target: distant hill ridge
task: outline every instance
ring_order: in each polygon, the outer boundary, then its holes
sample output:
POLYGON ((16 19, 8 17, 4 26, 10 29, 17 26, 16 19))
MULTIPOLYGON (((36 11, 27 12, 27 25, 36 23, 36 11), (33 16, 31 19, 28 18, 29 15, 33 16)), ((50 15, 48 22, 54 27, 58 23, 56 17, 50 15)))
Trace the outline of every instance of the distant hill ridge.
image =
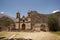
POLYGON ((14 21, 15 22, 16 21, 15 18, 7 15, 3 14, 0 13, 0 18, 5 17, 10 19, 14 21))

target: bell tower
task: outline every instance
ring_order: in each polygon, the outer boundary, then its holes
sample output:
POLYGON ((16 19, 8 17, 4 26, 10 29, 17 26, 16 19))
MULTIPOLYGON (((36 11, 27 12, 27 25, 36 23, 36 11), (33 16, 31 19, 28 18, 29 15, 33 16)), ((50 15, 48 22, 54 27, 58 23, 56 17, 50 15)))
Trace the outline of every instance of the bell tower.
POLYGON ((31 21, 31 14, 29 9, 28 12, 28 21, 31 21))
POLYGON ((20 30, 20 15, 19 10, 16 14, 16 27, 14 27, 18 30, 20 30))
POLYGON ((28 12, 28 17, 31 17, 31 14, 29 9, 28 12))

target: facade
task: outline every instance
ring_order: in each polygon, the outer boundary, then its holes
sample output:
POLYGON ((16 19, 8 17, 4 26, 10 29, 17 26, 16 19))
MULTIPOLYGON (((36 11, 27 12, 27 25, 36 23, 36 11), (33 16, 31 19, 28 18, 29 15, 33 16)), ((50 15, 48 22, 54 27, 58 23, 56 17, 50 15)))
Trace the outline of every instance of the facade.
POLYGON ((28 17, 24 18, 26 17, 24 15, 21 19, 20 17, 20 13, 18 12, 17 11, 16 18, 16 27, 15 28, 19 30, 25 30, 23 31, 27 30, 31 30, 31 21, 30 14, 28 12, 28 17))
POLYGON ((31 16, 30 12, 28 12, 28 16, 27 17, 23 16, 22 19, 19 11, 16 13, 16 18, 15 29, 19 30, 20 31, 49 31, 49 29, 47 23, 35 23, 33 27, 32 25, 31 16))

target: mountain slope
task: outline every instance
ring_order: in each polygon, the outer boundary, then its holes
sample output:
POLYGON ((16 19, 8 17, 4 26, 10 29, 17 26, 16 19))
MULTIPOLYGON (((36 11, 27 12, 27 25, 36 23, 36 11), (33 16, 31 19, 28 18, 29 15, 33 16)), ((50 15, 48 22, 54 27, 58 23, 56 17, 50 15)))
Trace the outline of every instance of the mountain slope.
POLYGON ((7 17, 15 22, 17 20, 15 18, 7 15, 3 14, 0 13, 0 18, 5 17, 7 17))
POLYGON ((16 19, 9 16, 2 14, 0 14, 0 26, 2 26, 3 25, 4 27, 3 22, 6 21, 10 21, 11 23, 11 24, 15 25, 15 21, 14 20, 16 19))
POLYGON ((39 13, 36 11, 32 11, 30 12, 31 14, 32 25, 34 25, 36 23, 47 23, 48 21, 48 16, 53 15, 53 16, 57 16, 58 20, 59 18, 59 24, 60 22, 60 12, 53 13, 49 14, 43 14, 39 13))

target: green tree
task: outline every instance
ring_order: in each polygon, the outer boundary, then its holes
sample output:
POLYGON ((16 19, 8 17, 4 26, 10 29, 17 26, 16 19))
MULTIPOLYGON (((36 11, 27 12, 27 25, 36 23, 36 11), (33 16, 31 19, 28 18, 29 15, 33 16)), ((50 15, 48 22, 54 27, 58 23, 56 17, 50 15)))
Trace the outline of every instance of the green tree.
POLYGON ((50 32, 51 31, 58 31, 59 26, 58 19, 56 16, 52 15, 48 17, 48 23, 50 32))
POLYGON ((4 21, 4 26, 7 27, 8 32, 10 29, 11 22, 9 21, 4 21))

